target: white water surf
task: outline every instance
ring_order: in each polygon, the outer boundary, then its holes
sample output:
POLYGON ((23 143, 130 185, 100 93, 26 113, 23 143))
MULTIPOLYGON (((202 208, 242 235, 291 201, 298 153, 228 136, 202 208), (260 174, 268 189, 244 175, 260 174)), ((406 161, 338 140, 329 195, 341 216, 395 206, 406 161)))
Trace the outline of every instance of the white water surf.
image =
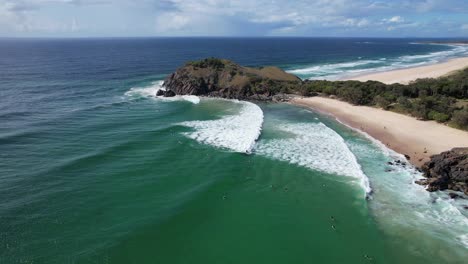
POLYGON ((288 124, 278 124, 277 129, 281 131, 289 133, 290 137, 274 139, 260 141, 256 147, 255 152, 260 155, 264 155, 271 158, 289 162, 290 163, 327 173, 353 177, 357 179, 362 189, 368 194, 372 191, 367 176, 362 172, 361 168, 354 155, 349 149, 340 135, 322 123, 290 123, 288 124))
POLYGON ((263 122, 263 111, 255 104, 248 102, 231 100, 241 107, 238 114, 232 115, 228 115, 216 120, 190 121, 180 123, 180 125, 192 128, 195 131, 183 133, 188 137, 204 144, 208 144, 217 147, 228 149, 235 152, 250 153, 254 146, 256 141, 260 135, 263 122))
POLYGON ((163 101, 187 101, 196 104, 200 103, 200 99, 198 96, 192 95, 179 95, 172 97, 166 97, 156 96, 156 93, 160 90, 166 90, 163 86, 163 81, 155 81, 157 82, 153 82, 151 85, 144 87, 134 87, 125 93, 126 96, 131 97, 145 97, 163 101))

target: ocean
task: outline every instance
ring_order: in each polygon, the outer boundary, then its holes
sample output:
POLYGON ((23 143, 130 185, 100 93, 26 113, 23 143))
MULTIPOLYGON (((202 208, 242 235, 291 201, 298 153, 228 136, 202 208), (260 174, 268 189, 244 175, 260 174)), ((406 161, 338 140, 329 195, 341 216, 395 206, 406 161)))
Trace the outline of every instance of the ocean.
POLYGON ((388 161, 404 158, 363 133, 352 129, 327 116, 287 104, 249 102, 188 96, 160 99, 154 97, 165 76, 187 61, 210 57, 226 58, 247 66, 278 66, 305 79, 334 79, 371 72, 429 64, 468 55, 468 46, 419 44, 421 39, 307 38, 120 38, 114 39, 0 39, 0 263, 353 263, 466 263, 468 256, 468 200, 452 200, 444 193, 429 193, 413 182, 422 175, 411 166, 399 167, 388 165, 388 161))

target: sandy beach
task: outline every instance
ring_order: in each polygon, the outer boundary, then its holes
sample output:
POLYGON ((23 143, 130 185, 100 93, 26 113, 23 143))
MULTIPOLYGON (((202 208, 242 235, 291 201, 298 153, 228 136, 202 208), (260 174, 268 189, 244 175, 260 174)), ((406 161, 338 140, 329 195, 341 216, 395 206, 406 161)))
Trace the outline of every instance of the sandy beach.
POLYGON ((364 81, 373 80, 382 82, 388 84, 396 83, 407 84, 410 82, 420 78, 435 78, 443 76, 455 71, 468 67, 468 57, 463 57, 450 60, 446 62, 430 65, 412 68, 390 71, 378 73, 369 74, 350 78, 346 78, 343 80, 353 80, 364 81))
POLYGON ((420 167, 424 162, 428 161, 430 156, 457 147, 468 147, 468 132, 456 129, 431 121, 421 121, 409 116, 404 115, 371 107, 363 106, 355 106, 348 103, 333 99, 321 97, 312 97, 308 98, 295 98, 290 102, 294 104, 311 108, 320 112, 332 115, 342 122, 350 126, 365 132, 374 138, 380 141, 396 152, 410 156, 410 162, 414 165, 420 167))

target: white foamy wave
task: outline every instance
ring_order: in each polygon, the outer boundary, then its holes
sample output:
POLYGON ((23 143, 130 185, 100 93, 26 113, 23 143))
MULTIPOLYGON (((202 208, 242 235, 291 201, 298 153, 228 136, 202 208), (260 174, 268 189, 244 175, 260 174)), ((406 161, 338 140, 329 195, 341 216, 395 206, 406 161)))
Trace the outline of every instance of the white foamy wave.
POLYGON ((276 159, 285 161, 312 169, 329 173, 353 177, 358 179, 361 186, 367 194, 371 192, 370 184, 366 176, 363 172, 353 153, 348 148, 343 138, 333 130, 322 123, 300 123, 296 124, 283 124, 278 127, 279 130, 289 133, 292 137, 286 138, 266 140, 259 142, 255 150, 256 153, 276 159))
POLYGON ((458 240, 467 248, 468 248, 468 234, 465 234, 458 236, 458 240))
POLYGON ((298 75, 303 78, 314 80, 320 79, 333 80, 348 78, 365 74, 387 71, 391 70, 409 68, 438 63, 453 58, 467 56, 468 54, 468 46, 464 45, 444 45, 452 47, 450 50, 433 52, 431 53, 415 55, 408 55, 392 58, 368 59, 361 60, 360 56, 358 60, 348 62, 313 65, 302 68, 289 70, 287 72, 298 75))
POLYGON ((150 85, 145 87, 134 87, 125 93, 126 96, 133 97, 156 97, 156 94, 158 90, 164 90, 163 86, 162 88, 163 81, 156 81, 158 82, 154 82, 150 85))
POLYGON ((452 57, 458 54, 463 54, 467 52, 468 50, 468 46, 458 45, 445 45, 453 48, 450 50, 445 51, 433 52, 428 54, 418 55, 412 55, 402 56, 398 58, 400 60, 405 62, 410 61, 426 59, 430 59, 429 62, 434 61, 438 62, 439 61, 452 57))
POLYGON ((362 61, 358 61, 348 62, 342 63, 328 64, 313 66, 301 69, 289 70, 288 71, 289 73, 296 74, 313 74, 311 73, 317 74, 322 73, 326 74, 337 73, 343 70, 344 69, 348 69, 353 68, 359 66, 370 65, 375 64, 380 62, 381 61, 369 60, 364 60, 362 61))
POLYGON ((250 153, 261 132, 263 121, 263 112, 260 107, 250 102, 234 101, 242 107, 237 115, 229 115, 217 120, 197 121, 188 121, 179 124, 181 125, 193 128, 193 132, 183 133, 188 137, 193 139, 201 143, 231 150, 237 152, 246 153, 250 153))
POLYGON ((157 97, 156 94, 159 90, 166 90, 163 86, 164 81, 157 81, 146 87, 135 87, 130 89, 130 90, 125 93, 125 96, 132 97, 144 97, 151 98, 164 101, 180 101, 182 100, 190 102, 194 104, 198 104, 200 102, 200 98, 198 96, 190 95, 179 95, 172 97, 157 97))
POLYGON ((190 95, 185 95, 181 96, 183 100, 190 102, 194 104, 199 104, 200 102, 200 98, 198 96, 190 95))
MULTIPOLYGON (((374 203, 377 208, 376 212, 389 222, 395 224, 407 226, 412 229, 419 229, 421 233, 430 230, 435 235, 451 241, 468 248, 468 218, 462 213, 461 208, 468 205, 463 199, 459 200, 450 199, 447 194, 442 192, 432 193, 427 192, 424 187, 415 183, 416 180, 423 178, 422 174, 406 160, 405 156, 390 149, 381 142, 363 131, 349 127, 360 133, 374 144, 386 156, 394 160, 400 160, 404 161, 409 165, 403 166, 392 166, 391 171, 387 177, 381 177, 381 175, 371 175, 374 185, 377 190, 374 196, 374 203), (397 203, 390 203, 387 201, 400 201, 397 203), (395 215, 395 211, 400 212, 395 215)), ((349 144, 349 147, 359 156, 369 158, 378 154, 371 149, 361 144, 349 144)))

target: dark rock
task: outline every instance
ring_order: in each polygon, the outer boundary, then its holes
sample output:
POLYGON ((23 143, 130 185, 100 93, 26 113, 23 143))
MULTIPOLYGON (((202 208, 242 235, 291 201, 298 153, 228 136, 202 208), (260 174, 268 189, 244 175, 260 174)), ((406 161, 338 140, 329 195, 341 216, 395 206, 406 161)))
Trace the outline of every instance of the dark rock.
POLYGON ((452 193, 452 192, 448 194, 451 199, 456 199, 461 197, 461 196, 455 193, 452 193))
POLYGON ((408 155, 406 154, 404 155, 407 160, 410 160, 412 158, 408 155))
MULTIPOLYGON (((275 95, 278 95, 286 91, 293 91, 298 85, 302 84, 301 79, 294 75, 287 73, 276 67, 270 67, 254 68, 244 67, 227 60, 212 58, 188 63, 166 78, 164 82, 163 86, 179 95, 201 95, 213 97, 220 97, 234 99, 269 101, 273 99, 275 95)), ((282 101, 287 99, 284 95, 280 95, 275 100, 282 101)))
POLYGON ((280 93, 282 94, 279 94, 272 96, 272 100, 275 102, 286 102, 290 101, 292 97, 290 95, 284 94, 280 93))
POLYGON ((428 183, 428 179, 419 179, 421 180, 416 180, 415 183, 421 185, 427 185, 428 183))
POLYGON ((166 90, 164 93, 164 97, 172 97, 176 96, 176 93, 174 91, 170 90, 166 90))
POLYGON ((427 185, 427 191, 447 190, 448 189, 463 192, 468 195, 468 148, 454 148, 454 149, 432 156, 430 160, 422 166, 422 168, 425 177, 427 177, 426 181, 421 181, 421 185, 427 185))
POLYGON ((159 89, 156 93, 156 96, 164 96, 165 91, 160 89, 160 91, 159 89))
POLYGON ((386 169, 385 172, 392 172, 394 170, 390 169, 386 169))
POLYGON ((388 165, 394 165, 394 163, 392 162, 387 162, 388 165))

